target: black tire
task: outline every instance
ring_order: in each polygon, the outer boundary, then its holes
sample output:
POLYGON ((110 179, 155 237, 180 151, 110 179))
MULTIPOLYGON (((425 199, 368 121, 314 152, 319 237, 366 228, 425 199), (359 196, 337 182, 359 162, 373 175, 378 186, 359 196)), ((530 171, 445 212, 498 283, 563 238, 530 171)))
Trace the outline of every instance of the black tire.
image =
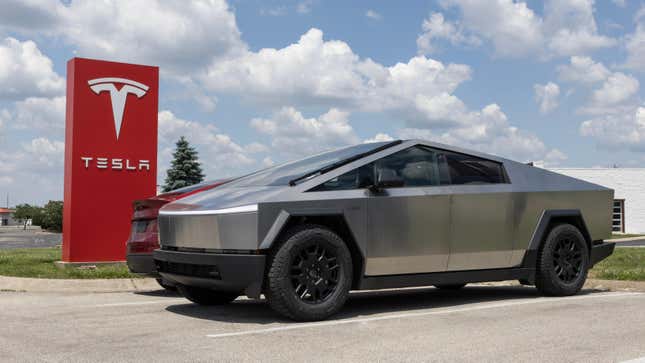
POLYGON ((344 304, 348 297, 352 281, 352 262, 350 253, 344 241, 335 233, 326 227, 315 225, 304 225, 293 229, 286 234, 272 254, 267 275, 266 296, 271 307, 280 314, 291 319, 299 321, 311 321, 322 320, 337 312, 344 304))
POLYGON ((156 280, 159 285, 163 288, 168 291, 172 291, 173 292, 177 291, 177 289, 176 285, 172 284, 169 283, 161 278, 157 278, 156 280))
POLYGON ((560 224, 551 229, 538 254, 535 285, 540 293, 550 296, 566 296, 573 295, 579 292, 585 283, 589 266, 589 249, 585 239, 582 234, 575 226, 568 224, 560 224))
POLYGON ((461 289, 467 285, 466 283, 461 283, 459 284, 438 284, 434 285, 437 289, 444 290, 457 290, 461 289))
POLYGON ((187 299, 197 304, 210 306, 213 305, 222 305, 230 303, 237 298, 240 294, 229 292, 217 291, 199 287, 182 285, 178 285, 177 288, 180 293, 187 299))

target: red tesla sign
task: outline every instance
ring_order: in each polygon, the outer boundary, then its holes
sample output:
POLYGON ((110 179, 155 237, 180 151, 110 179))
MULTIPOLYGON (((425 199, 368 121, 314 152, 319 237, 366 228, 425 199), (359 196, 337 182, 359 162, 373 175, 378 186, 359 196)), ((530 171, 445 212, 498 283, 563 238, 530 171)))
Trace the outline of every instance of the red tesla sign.
POLYGON ((63 249, 63 262, 78 262, 121 261, 125 259, 125 242, 130 231, 131 206, 133 201, 155 195, 156 189, 158 86, 158 67, 127 64, 78 58, 74 58, 67 63, 67 88, 63 249))

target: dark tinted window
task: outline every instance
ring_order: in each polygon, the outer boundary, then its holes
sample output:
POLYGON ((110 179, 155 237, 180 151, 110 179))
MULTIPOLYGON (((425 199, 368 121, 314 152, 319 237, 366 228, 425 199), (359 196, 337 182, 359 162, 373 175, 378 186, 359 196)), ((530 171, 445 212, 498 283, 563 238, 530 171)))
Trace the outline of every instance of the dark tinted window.
POLYGON ((347 190, 364 188, 373 185, 379 174, 388 174, 389 178, 402 179, 404 187, 429 186, 459 184, 480 184, 503 183, 507 182, 502 164, 473 156, 428 148, 424 146, 415 146, 398 152, 348 172, 311 189, 313 191, 347 190))
POLYGON ((387 144, 387 142, 361 144, 330 151, 295 161, 268 168, 238 179, 230 184, 230 186, 277 186, 286 185, 293 179, 308 173, 333 164, 340 161, 362 153, 367 152, 387 144))
POLYGON ((350 171, 335 178, 331 179, 324 183, 310 190, 314 191, 348 190, 365 188, 373 184, 374 175, 373 163, 371 163, 350 171))
POLYGON ((376 177, 387 174, 391 179, 392 177, 402 179, 404 187, 425 186, 440 185, 440 180, 437 155, 436 151, 426 148, 418 146, 414 146, 383 158, 375 161, 376 177))
POLYGON ((449 184, 479 184, 502 183, 506 183, 506 180, 502 164, 492 161, 483 159, 473 156, 449 152, 442 152, 440 158, 441 164, 445 165, 449 176, 449 184))

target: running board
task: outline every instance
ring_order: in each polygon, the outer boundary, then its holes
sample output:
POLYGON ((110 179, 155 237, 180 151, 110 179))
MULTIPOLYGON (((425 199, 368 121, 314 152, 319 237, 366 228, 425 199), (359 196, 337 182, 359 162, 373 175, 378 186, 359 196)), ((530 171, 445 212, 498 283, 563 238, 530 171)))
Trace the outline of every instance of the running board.
POLYGON ((417 274, 389 275, 385 276, 366 276, 362 278, 359 284, 359 290, 370 290, 392 288, 427 286, 441 284, 454 284, 484 282, 494 281, 517 280, 525 280, 533 282, 535 275, 535 270, 531 268, 506 268, 504 269, 495 269, 441 272, 417 274))

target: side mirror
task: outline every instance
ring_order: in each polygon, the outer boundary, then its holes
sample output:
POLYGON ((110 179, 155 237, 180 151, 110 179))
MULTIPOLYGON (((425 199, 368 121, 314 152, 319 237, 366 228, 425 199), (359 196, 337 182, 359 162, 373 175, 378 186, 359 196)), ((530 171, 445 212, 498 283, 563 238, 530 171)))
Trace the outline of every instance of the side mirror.
POLYGON ((403 187, 404 185, 404 181, 394 170, 388 169, 382 169, 377 172, 377 180, 375 184, 369 187, 369 190, 373 193, 380 193, 384 188, 403 187))

